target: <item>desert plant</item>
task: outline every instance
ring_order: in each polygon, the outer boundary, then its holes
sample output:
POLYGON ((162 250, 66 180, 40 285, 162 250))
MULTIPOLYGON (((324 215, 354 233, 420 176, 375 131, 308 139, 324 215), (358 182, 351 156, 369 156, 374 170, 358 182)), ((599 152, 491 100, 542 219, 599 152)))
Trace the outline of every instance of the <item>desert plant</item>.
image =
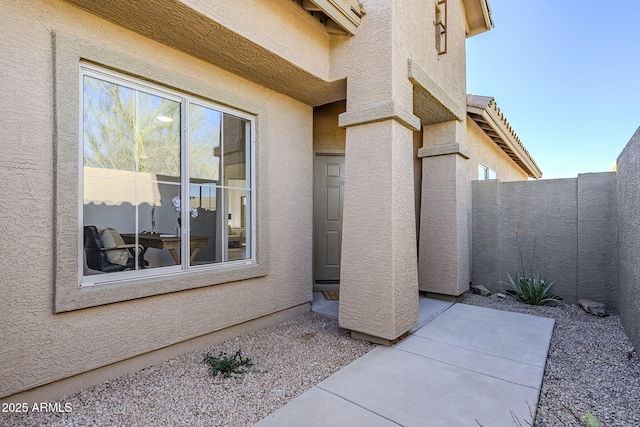
POLYGON ((582 421, 585 422, 588 427, 597 427, 601 426, 601 422, 598 418, 593 415, 588 411, 586 411, 584 415, 581 418, 582 421))
POLYGON ((208 365, 213 375, 217 376, 221 376, 225 378, 229 378, 234 374, 241 374, 246 372, 245 366, 246 368, 253 366, 251 359, 244 357, 244 354, 240 349, 231 355, 221 351, 218 356, 214 356, 209 353, 206 354, 203 361, 208 365))
POLYGON ((517 299, 524 303, 534 305, 542 305, 552 301, 556 301, 560 298, 551 294, 551 288, 555 282, 542 279, 538 273, 532 276, 528 276, 524 274, 518 274, 514 280, 508 272, 507 274, 509 280, 508 284, 513 291, 517 299))

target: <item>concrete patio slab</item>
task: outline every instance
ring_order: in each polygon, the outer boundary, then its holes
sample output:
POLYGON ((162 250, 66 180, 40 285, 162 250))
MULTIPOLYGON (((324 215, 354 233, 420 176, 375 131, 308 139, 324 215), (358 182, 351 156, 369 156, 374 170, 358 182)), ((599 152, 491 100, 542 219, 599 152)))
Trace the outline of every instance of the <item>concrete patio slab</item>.
POLYGON ((439 316, 414 333, 417 336, 443 342, 474 351, 501 357, 544 368, 546 361, 550 339, 554 323, 552 319, 461 304, 456 304, 445 312, 447 316, 439 316))
POLYGON ((530 418, 527 403, 535 405, 538 399, 538 390, 458 367, 393 348, 379 347, 344 368, 339 375, 335 375, 320 383, 317 387, 404 426, 477 426, 476 419, 484 426, 501 426, 512 425, 511 410, 523 421, 530 418))
MULTIPOLYGON (((445 310, 452 306, 453 302, 424 297, 419 297, 419 323, 409 331, 412 332, 418 329, 422 326, 445 310)), ((312 309, 314 311, 329 317, 337 319, 339 314, 339 300, 326 300, 321 292, 313 292, 312 309)))
POLYGON ((554 322, 550 319, 459 304, 451 305, 443 301, 421 299, 421 324, 409 337, 392 347, 378 347, 342 369, 258 423, 258 427, 311 425, 352 426, 356 425, 451 426, 514 426, 514 416, 523 425, 533 421, 537 404, 554 322))
POLYGON ((315 387, 285 405, 286 413, 274 413, 264 419, 256 425, 263 426, 280 426, 284 425, 312 427, 343 426, 397 427, 396 423, 389 420, 322 389, 315 387))
POLYGON ((417 330, 449 308, 455 303, 452 302, 438 299, 423 297, 419 297, 419 323, 413 328, 408 332, 412 333, 417 330))
POLYGON ((338 319, 339 311, 339 300, 326 300, 321 292, 313 292, 312 311, 317 312, 326 316, 333 318, 338 319))
POLYGON ((540 367, 497 356, 471 350, 438 341, 423 342, 428 339, 413 335, 397 344, 395 348, 445 363, 454 366, 466 369, 507 381, 533 388, 540 388, 544 373, 544 366, 540 367))

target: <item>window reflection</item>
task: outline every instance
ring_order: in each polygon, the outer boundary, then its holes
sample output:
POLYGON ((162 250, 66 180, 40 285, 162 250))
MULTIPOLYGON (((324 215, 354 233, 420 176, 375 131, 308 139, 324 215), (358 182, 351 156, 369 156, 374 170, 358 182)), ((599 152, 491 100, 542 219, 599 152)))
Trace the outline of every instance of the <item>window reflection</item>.
MULTIPOLYGON (((139 84, 128 84, 116 78, 103 77, 101 73, 85 71, 83 77, 83 226, 94 226, 99 230, 114 229, 133 256, 142 260, 117 271, 182 266, 197 266, 251 258, 251 220, 250 121, 218 110, 204 103, 196 103, 172 94, 143 90, 139 84), (188 107, 188 119, 185 132, 181 133, 181 106, 184 102, 188 107), (188 153, 187 177, 181 175, 181 152, 188 153), (189 242, 183 242, 185 227, 189 230, 189 242), (189 191, 182 192, 186 184, 189 191)), ((104 270, 85 267, 85 275, 104 274, 104 270)))

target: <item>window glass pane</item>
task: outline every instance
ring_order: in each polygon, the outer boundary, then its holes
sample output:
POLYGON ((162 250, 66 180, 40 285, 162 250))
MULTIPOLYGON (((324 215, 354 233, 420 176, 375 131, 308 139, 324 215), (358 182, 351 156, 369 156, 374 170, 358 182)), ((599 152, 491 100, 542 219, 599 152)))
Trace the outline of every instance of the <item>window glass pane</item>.
POLYGON ((250 259, 252 255, 252 201, 250 121, 183 98, 188 104, 188 119, 184 133, 181 128, 185 121, 179 97, 164 90, 126 77, 99 71, 87 66, 83 71, 83 143, 82 147, 83 227, 95 227, 95 251, 87 246, 87 232, 85 232, 85 259, 91 258, 91 268, 85 262, 85 275, 144 270, 162 267, 195 266, 250 259), (114 261, 115 256, 105 257, 106 250, 116 251, 123 259, 114 261), (188 200, 181 200, 183 184, 189 186, 188 200), (189 152, 189 165, 181 165, 182 152, 189 152), (187 225, 190 232, 189 242, 184 241, 182 232, 187 225), (107 239, 114 248, 106 248, 103 239, 107 239), (115 238, 103 237, 104 229, 115 238), (181 170, 187 170, 188 176, 181 176, 181 170))
POLYGON ((106 171, 110 173, 98 174, 94 173, 105 171, 101 169, 86 167, 84 171, 83 235, 85 264, 84 269, 84 275, 111 273, 140 268, 140 264, 136 262, 136 258, 141 256, 140 251, 131 246, 127 246, 121 233, 135 231, 136 210, 135 199, 135 183, 128 175, 132 173, 128 171, 106 171))
POLYGON ((224 223, 222 201, 222 189, 214 185, 203 183, 194 183, 193 180, 190 186, 190 242, 191 248, 190 265, 199 265, 223 262, 225 255, 221 244, 223 236, 222 231, 222 224, 224 223))
POLYGON ((189 106, 189 145, 190 163, 189 168, 190 178, 201 180, 208 182, 218 182, 220 173, 220 157, 219 150, 220 144, 221 118, 222 114, 216 110, 191 103, 189 106))
POLYGON ((105 273, 175 265, 181 241, 176 232, 178 214, 171 203, 172 198, 180 195, 180 103, 165 98, 91 76, 85 75, 83 87, 83 131, 84 193, 83 226, 96 226, 96 233, 86 227, 83 231, 85 255, 92 270, 105 273), (160 239, 161 234, 174 235, 173 239, 160 239), (114 245, 120 247, 107 252, 106 248, 114 245), (104 229, 112 230, 105 234, 104 229))
MULTIPOLYGON (((152 175, 159 180, 138 180, 138 195, 144 195, 144 199, 139 199, 138 215, 139 223, 137 240, 145 249, 145 259, 148 263, 147 268, 178 265, 180 261, 180 213, 172 201, 179 200, 180 190, 179 182, 168 180, 166 176, 152 175)), ((132 234, 129 240, 134 240, 136 236, 132 234)))
POLYGON ((246 237, 251 235, 250 218, 251 213, 250 206, 246 201, 251 199, 249 190, 230 188, 226 190, 228 195, 228 237, 227 235, 228 260, 232 261, 236 260, 249 259, 251 255, 250 240, 246 237))
POLYGON ((223 123, 223 135, 224 139, 223 143, 224 157, 223 156, 225 186, 232 186, 229 180, 247 180, 247 166, 248 121, 228 114, 224 114, 223 123))
POLYGON ((497 175, 495 170, 491 169, 489 169, 488 172, 488 179, 497 179, 497 175))
POLYGON ((483 180, 487 179, 487 171, 486 167, 480 164, 478 166, 478 180, 483 180))
POLYGON ((138 171, 143 172, 166 175, 176 177, 180 177, 180 103, 158 96, 138 91, 134 141, 138 157, 138 171))
POLYGON ((83 111, 84 157, 84 165, 97 168, 115 169, 132 171, 136 170, 136 157, 134 152, 136 97, 136 91, 119 85, 89 76, 84 76, 83 111))

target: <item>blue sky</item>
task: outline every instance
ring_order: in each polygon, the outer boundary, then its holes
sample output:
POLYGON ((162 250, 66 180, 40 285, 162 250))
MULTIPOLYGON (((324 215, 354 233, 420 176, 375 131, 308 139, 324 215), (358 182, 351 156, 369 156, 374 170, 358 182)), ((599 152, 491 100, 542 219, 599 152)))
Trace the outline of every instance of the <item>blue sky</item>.
POLYGON ((575 177, 579 173, 608 171, 611 166, 640 124, 640 0, 580 1, 546 0, 489 0, 496 28, 467 40, 467 93, 494 97, 499 107, 543 172, 543 178, 575 177))

